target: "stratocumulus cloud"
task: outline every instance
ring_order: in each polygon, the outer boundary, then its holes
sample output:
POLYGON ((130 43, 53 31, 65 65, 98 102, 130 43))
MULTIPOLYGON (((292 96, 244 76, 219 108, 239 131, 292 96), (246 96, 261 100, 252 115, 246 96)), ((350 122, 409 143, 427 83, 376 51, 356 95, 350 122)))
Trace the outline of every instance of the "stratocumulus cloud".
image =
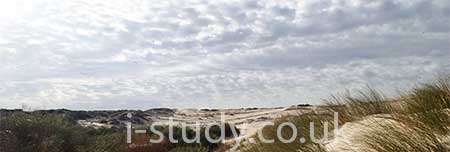
POLYGON ((97 0, 17 0, 9 2, 0 1, 0 108, 18 108, 23 104, 41 108, 112 109, 164 107, 216 107, 221 108, 259 106, 284 106, 300 103, 320 104, 322 99, 340 90, 361 88, 369 84, 388 93, 413 85, 414 81, 426 81, 439 73, 450 71, 449 30, 450 9, 448 0, 306 0, 302 1, 286 0, 241 0, 237 1, 223 0, 198 0, 186 1, 178 0, 156 1, 146 0, 113 1, 97 0))

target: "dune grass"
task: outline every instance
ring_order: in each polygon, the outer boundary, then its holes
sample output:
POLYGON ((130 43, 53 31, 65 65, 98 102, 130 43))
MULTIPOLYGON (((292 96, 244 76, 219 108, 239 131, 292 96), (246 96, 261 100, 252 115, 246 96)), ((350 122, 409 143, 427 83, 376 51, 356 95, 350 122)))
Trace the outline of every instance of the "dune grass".
MULTIPOLYGON (((297 151, 299 150, 307 152, 320 152, 325 151, 323 145, 320 140, 324 138, 325 123, 328 123, 328 130, 332 130, 334 126, 331 114, 324 114, 322 115, 304 115, 300 117, 284 117, 276 120, 275 125, 264 128, 262 132, 265 139, 270 140, 274 139, 274 143, 264 143, 260 141, 258 136, 254 135, 251 139, 255 139, 255 143, 242 143, 244 144, 240 150, 244 152, 262 152, 285 151, 297 151), (287 143, 282 142, 277 136, 277 129, 283 122, 289 122, 293 123, 296 127, 297 132, 297 136, 293 142, 287 143), (310 135, 310 123, 314 123, 314 135, 312 138, 310 135), (303 137, 304 142, 300 141, 303 137)), ((281 134, 284 139, 288 139, 292 137, 293 133, 292 129, 288 127, 282 127, 281 134)))
POLYGON ((343 95, 337 96, 332 96, 330 100, 326 100, 327 105, 329 110, 333 112, 338 112, 339 114, 340 123, 350 122, 359 120, 366 116, 377 114, 387 114, 393 112, 393 107, 389 104, 387 104, 387 98, 381 93, 377 90, 368 86, 365 90, 359 91, 354 95, 347 91, 347 93, 343 95))
MULTIPOLYGON (((263 133, 265 137, 271 138, 276 137, 276 127, 282 123, 288 121, 294 123, 297 127, 300 137, 308 137, 304 133, 309 131, 309 122, 313 122, 317 125, 319 130, 316 130, 318 137, 323 136, 324 121, 332 122, 329 115, 333 112, 339 112, 339 126, 349 122, 357 122, 374 116, 383 118, 382 122, 374 123, 368 126, 364 126, 366 131, 360 140, 363 144, 364 151, 379 152, 424 152, 428 151, 433 152, 446 152, 450 151, 449 141, 450 137, 450 77, 447 76, 430 83, 418 85, 397 98, 391 99, 386 98, 382 93, 370 87, 362 91, 357 92, 356 95, 349 93, 339 96, 334 96, 328 101, 326 106, 329 110, 328 116, 318 115, 305 115, 293 117, 285 117, 276 121, 275 126, 266 128, 263 133)), ((248 144, 241 148, 243 152, 289 151, 298 151, 305 152, 326 151, 323 144, 311 142, 310 137, 305 143, 301 143, 296 138, 296 142, 288 143, 282 143, 276 140, 274 144, 267 144, 261 143, 257 140, 256 144, 248 144)), ((283 131, 283 135, 289 138, 293 131, 289 130, 283 131)), ((330 134, 331 136, 333 131, 329 128, 330 134)))
POLYGON ((405 98, 405 103, 406 107, 404 113, 416 121, 412 122, 418 122, 429 128, 433 128, 433 130, 441 134, 450 134, 450 120, 449 116, 450 108, 450 77, 446 77, 444 78, 439 78, 436 82, 428 84, 424 84, 412 90, 407 98, 405 98))
MULTIPOLYGON (((391 113, 393 109, 389 104, 386 104, 387 98, 373 88, 368 87, 366 90, 361 91, 355 96, 354 96, 347 92, 346 94, 339 96, 334 96, 329 100, 327 100, 327 106, 328 112, 320 114, 307 114, 299 116, 285 117, 276 120, 275 125, 264 129, 262 134, 269 139, 276 139, 277 135, 276 131, 278 126, 284 122, 290 122, 297 126, 298 138, 293 143, 283 143, 279 140, 275 140, 275 143, 263 143, 258 140, 256 140, 256 144, 249 144, 240 149, 245 152, 264 152, 279 151, 288 152, 292 151, 309 152, 327 152, 324 146, 326 143, 314 141, 309 135, 311 121, 315 126, 314 131, 315 139, 321 139, 324 137, 325 123, 328 123, 328 140, 332 139, 333 135, 333 130, 336 124, 334 124, 333 117, 334 112, 339 112, 339 119, 338 124, 341 125, 345 123, 359 120, 366 116, 377 114, 391 113), (299 141, 301 137, 305 137, 305 142, 303 143, 299 141)), ((285 137, 290 137, 293 132, 289 129, 284 129, 281 134, 285 137)), ((257 139, 257 134, 252 139, 257 139)))
MULTIPOLYGON (((446 152, 450 151, 450 149, 441 141, 441 137, 437 134, 431 128, 424 126, 420 126, 419 124, 411 125, 411 122, 391 121, 387 123, 378 123, 366 129, 369 131, 367 132, 362 140, 365 145, 365 151, 382 152, 442 152, 446 152)), ((408 118, 404 119, 401 120, 410 119, 408 118)))
MULTIPOLYGON (((377 102, 378 107, 382 108, 377 110, 372 110, 352 112, 351 118, 366 116, 368 114, 376 114, 379 112, 372 112, 381 110, 385 118, 384 122, 375 123, 367 127, 368 132, 364 136, 362 140, 366 147, 366 151, 383 152, 422 152, 426 151, 435 152, 446 152, 450 151, 450 147, 443 140, 450 137, 450 81, 449 77, 442 77, 433 82, 425 84, 418 85, 411 90, 406 92, 393 102, 384 101, 377 102), (400 108, 393 108, 392 104, 400 105, 400 108)), ((339 109, 344 112, 344 118, 350 111, 354 111, 354 107, 364 105, 350 100, 352 102, 347 102, 346 109, 339 109)), ((365 108, 356 108, 360 110, 365 108)), ((376 93, 370 93, 373 95, 376 93)))
POLYGON ((449 77, 443 77, 434 82, 417 86, 413 90, 408 92, 403 95, 402 99, 403 108, 390 115, 396 122, 372 127, 370 132, 366 135, 365 142, 369 147, 375 151, 380 152, 398 151, 399 152, 420 152, 425 151, 442 152, 446 152, 450 151, 449 145, 443 140, 450 138, 450 81, 449 77))

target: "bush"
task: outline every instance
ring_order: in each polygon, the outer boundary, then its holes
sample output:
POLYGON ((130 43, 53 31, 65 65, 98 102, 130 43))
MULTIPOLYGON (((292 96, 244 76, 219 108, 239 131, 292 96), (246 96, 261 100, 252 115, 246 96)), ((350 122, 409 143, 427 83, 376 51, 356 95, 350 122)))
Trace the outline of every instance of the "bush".
POLYGON ((17 113, 1 119, 0 132, 2 136, 6 136, 8 140, 2 140, 1 148, 3 152, 11 150, 18 152, 30 152, 34 151, 43 152, 58 152, 62 151, 67 152, 82 152, 87 151, 91 152, 100 151, 115 151, 124 150, 124 145, 120 143, 124 141, 120 134, 111 134, 112 131, 102 130, 97 130, 90 128, 84 128, 80 126, 74 121, 70 121, 62 116, 52 115, 33 115, 25 113, 17 113))
MULTIPOLYGON (((182 131, 181 127, 173 126, 173 138, 179 142, 177 143, 169 143, 168 148, 169 150, 172 149, 176 148, 180 146, 189 147, 201 147, 206 148, 211 151, 212 151, 218 148, 221 144, 220 142, 218 143, 213 143, 208 141, 205 133, 206 129, 204 128, 200 128, 200 143, 185 143, 182 139, 182 131)), ((212 139, 216 139, 220 138, 221 134, 221 130, 219 126, 212 126, 209 131, 209 134, 212 139)), ((225 123, 225 131, 224 133, 225 137, 233 137, 232 131, 231 131, 233 126, 235 130, 239 136, 240 131, 236 127, 231 125, 227 123, 225 123)), ((163 133, 164 137, 168 140, 169 134, 169 127, 167 126, 157 126, 155 128, 163 133)), ((196 131, 190 128, 186 128, 186 135, 188 139, 193 139, 196 135, 196 131)))
POLYGON ((16 114, 1 120, 2 125, 0 130, 4 132, 8 132, 17 139, 16 146, 18 151, 58 151, 75 152, 80 146, 84 146, 88 144, 84 138, 86 134, 81 127, 77 127, 74 123, 66 121, 63 118, 54 116, 33 116, 25 114, 16 114))

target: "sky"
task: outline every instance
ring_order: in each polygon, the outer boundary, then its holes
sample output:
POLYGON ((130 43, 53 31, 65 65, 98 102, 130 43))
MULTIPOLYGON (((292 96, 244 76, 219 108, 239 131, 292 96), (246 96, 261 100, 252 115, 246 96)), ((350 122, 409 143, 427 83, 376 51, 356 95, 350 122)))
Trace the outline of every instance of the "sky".
POLYGON ((66 108, 71 109, 146 109, 157 107, 180 108, 223 108, 288 106, 301 103, 320 104, 332 95, 364 88, 369 85, 391 96, 402 92, 418 83, 431 81, 437 75, 450 71, 449 31, 450 25, 450 9, 448 0, 0 0, 0 108, 20 108, 24 106, 40 109, 66 108))

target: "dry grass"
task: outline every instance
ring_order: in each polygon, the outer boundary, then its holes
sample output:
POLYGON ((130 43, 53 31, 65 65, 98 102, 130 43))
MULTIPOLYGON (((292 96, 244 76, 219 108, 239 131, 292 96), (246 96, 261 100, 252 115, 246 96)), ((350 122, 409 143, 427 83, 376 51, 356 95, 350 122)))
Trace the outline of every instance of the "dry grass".
POLYGON ((439 78, 436 82, 421 85, 416 87, 411 91, 407 93, 403 97, 404 108, 391 114, 392 119, 396 120, 395 124, 389 124, 381 125, 378 129, 374 129, 366 135, 367 137, 365 143, 372 149, 378 152, 387 152, 391 151, 406 152, 421 152, 425 151, 442 152, 446 152, 450 151, 450 147, 444 143, 443 139, 450 137, 450 114, 449 110, 450 106, 450 78, 439 78))
MULTIPOLYGON (((446 152, 450 151, 449 143, 450 139, 450 77, 445 77, 437 80, 431 83, 419 85, 395 99, 388 100, 383 94, 376 90, 369 87, 365 90, 359 92, 355 95, 348 93, 341 96, 333 96, 331 100, 328 100, 328 107, 331 112, 339 112, 339 125, 349 122, 358 122, 371 116, 382 116, 381 122, 364 126, 360 125, 365 132, 360 140, 362 144, 360 149, 371 152, 446 152)), ((306 143, 300 143, 298 138, 292 143, 282 143, 276 139, 274 144, 266 144, 262 143, 257 140, 257 144, 249 144, 241 148, 242 151, 247 152, 286 151, 301 151, 305 152, 326 151, 323 144, 318 144, 313 142, 308 138, 306 143)), ((309 122, 314 122, 320 130, 316 130, 318 137, 323 136, 323 120, 330 122, 330 116, 316 115, 303 115, 295 117, 287 117, 277 120, 275 126, 264 129, 264 136, 270 139, 276 136, 276 127, 283 122, 289 121, 295 124, 299 133, 299 137, 308 137, 305 133, 309 131, 309 122)), ((290 137, 293 131, 287 130, 283 130, 283 136, 290 137)))
POLYGON ((376 90, 370 87, 367 87, 366 90, 360 91, 355 95, 353 95, 347 91, 347 93, 343 95, 339 96, 332 96, 331 100, 326 100, 329 110, 339 113, 340 123, 350 122, 358 120, 366 116, 380 114, 392 113, 393 108, 390 104, 386 104, 387 100, 383 94, 376 90))
MULTIPOLYGON (((256 140, 255 144, 248 143, 243 147, 239 150, 246 152, 262 152, 285 151, 297 151, 299 150, 307 152, 319 152, 324 151, 323 143, 320 143, 320 141, 313 142, 313 140, 310 136, 310 122, 313 122, 315 127, 314 132, 314 139, 317 140, 323 139, 325 127, 324 126, 326 120, 328 123, 328 130, 332 130, 334 126, 331 113, 330 115, 323 114, 325 115, 304 115, 300 117, 285 117, 281 118, 276 121, 274 126, 269 126, 263 129, 263 137, 269 140, 274 138, 274 143, 262 143, 259 139, 257 135, 251 137, 256 140), (277 128, 284 122, 289 122, 293 123, 296 127, 297 133, 297 138, 293 142, 289 143, 284 143, 280 141, 277 137, 277 128), (305 143, 300 142, 300 138, 305 138, 305 143)), ((280 134, 286 139, 289 139, 293 134, 292 130, 288 127, 284 127, 280 134)))
MULTIPOLYGON (((367 128, 368 133, 364 135, 363 142, 366 144, 365 151, 384 152, 446 152, 450 150, 440 139, 439 135, 436 134, 432 129, 425 126, 420 126, 419 124, 413 125, 409 122, 394 121, 390 121, 390 123, 378 123, 374 125, 367 128)), ((410 118, 406 118, 401 120, 404 121, 410 118)))

